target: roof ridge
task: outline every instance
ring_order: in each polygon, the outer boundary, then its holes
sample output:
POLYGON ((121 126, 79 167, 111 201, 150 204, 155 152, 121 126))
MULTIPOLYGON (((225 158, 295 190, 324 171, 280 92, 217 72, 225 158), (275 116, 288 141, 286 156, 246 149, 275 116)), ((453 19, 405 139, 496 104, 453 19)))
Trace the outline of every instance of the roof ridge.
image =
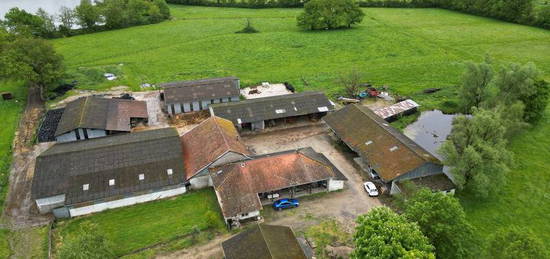
POLYGON ((268 250, 269 254, 269 256, 273 259, 273 255, 269 246, 269 244, 266 240, 266 237, 263 232, 262 227, 260 223, 258 223, 258 227, 264 243, 265 243, 266 246, 268 250))
POLYGON ((226 138, 226 136, 218 123, 217 119, 220 117, 214 116, 213 115, 214 124, 215 124, 217 129, 218 129, 219 134, 221 134, 222 138, 223 139, 226 146, 226 149, 229 150, 233 151, 226 138))
POLYGON ((260 98, 246 99, 244 101, 236 102, 230 102, 213 104, 214 107, 229 106, 234 106, 241 105, 244 103, 250 103, 263 102, 275 99, 286 98, 290 98, 294 97, 298 98, 302 96, 315 95, 324 95, 324 93, 320 91, 304 91, 304 92, 279 95, 264 97, 260 98))
MULTIPOLYGON (((406 143, 399 138, 394 133, 390 132, 390 127, 392 130, 396 130, 383 119, 374 113, 371 109, 367 107, 354 104, 353 106, 357 107, 360 112, 361 112, 370 118, 375 121, 380 120, 384 121, 383 124, 387 124, 388 125, 384 127, 378 123, 374 123, 381 128, 386 132, 391 135, 399 142, 412 152, 423 160, 428 161, 429 160, 425 158, 424 154, 419 153, 418 151, 411 147, 409 143, 406 143), (363 109, 367 109, 376 117, 374 118, 363 109)), ((425 151, 428 155, 432 155, 419 145, 415 145, 417 146, 421 149, 425 151)), ((401 134, 407 138, 409 138, 403 134, 398 132, 398 134, 401 134)))
POLYGON ((77 124, 80 128, 82 126, 83 122, 84 115, 88 105, 88 101, 90 96, 86 96, 83 104, 82 105, 82 109, 80 111, 80 117, 77 124))

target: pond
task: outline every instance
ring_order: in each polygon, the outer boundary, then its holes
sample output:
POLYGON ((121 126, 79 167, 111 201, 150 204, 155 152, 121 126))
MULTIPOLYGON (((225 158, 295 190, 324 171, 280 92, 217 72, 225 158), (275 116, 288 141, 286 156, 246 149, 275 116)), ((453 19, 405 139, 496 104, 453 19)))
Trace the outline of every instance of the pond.
POLYGON ((404 130, 405 135, 413 140, 419 145, 441 160, 441 156, 437 153, 438 148, 442 145, 451 131, 452 127, 452 121, 456 114, 445 114, 438 110, 431 111, 423 111, 417 121, 407 126, 404 130))
POLYGON ((77 6, 80 2, 80 0, 0 0, 0 19, 4 19, 4 14, 14 7, 17 7, 33 14, 40 8, 44 9, 47 13, 52 14, 56 14, 62 6, 73 8, 77 6))

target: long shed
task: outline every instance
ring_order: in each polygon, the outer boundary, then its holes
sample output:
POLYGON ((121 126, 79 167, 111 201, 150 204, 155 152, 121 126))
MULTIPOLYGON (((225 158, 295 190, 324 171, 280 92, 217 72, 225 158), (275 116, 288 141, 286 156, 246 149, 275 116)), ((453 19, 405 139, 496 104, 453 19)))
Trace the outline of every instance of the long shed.
POLYGON ((281 121, 292 119, 303 116, 310 116, 320 118, 329 112, 334 110, 334 105, 323 92, 306 92, 253 99, 246 100, 235 103, 214 104, 210 108, 211 115, 221 117, 231 121, 240 129, 247 128, 253 130, 262 130, 268 125, 274 125, 281 121))
POLYGON ((206 110, 210 104, 232 102, 238 102, 240 99, 240 80, 236 77, 224 77, 222 78, 215 78, 186 81, 180 81, 161 84, 164 92, 164 104, 167 112, 171 115, 195 111, 206 110))
POLYGON ((173 128, 167 128, 126 134, 121 134, 107 138, 99 138, 86 141, 63 143, 57 143, 37 157, 35 171, 32 183, 32 197, 41 213, 47 213, 53 211, 56 216, 63 217, 77 216, 112 208, 120 207, 184 193, 186 190, 184 185, 185 179, 181 145, 177 131, 173 128))
POLYGON ((323 119, 337 136, 352 150, 358 154, 361 162, 366 169, 379 175, 383 182, 390 184, 394 181, 399 181, 413 179, 432 175, 443 174, 443 165, 440 160, 393 127, 367 107, 357 104, 352 104, 330 114, 323 119))

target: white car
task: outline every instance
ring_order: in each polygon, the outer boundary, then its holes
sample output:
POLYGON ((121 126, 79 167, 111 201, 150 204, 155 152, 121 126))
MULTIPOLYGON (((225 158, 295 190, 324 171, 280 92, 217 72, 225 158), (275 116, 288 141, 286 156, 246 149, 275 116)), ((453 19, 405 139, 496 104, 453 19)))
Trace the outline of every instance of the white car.
POLYGON ((379 193, 374 183, 372 182, 366 182, 363 184, 365 189, 370 197, 376 197, 380 194, 379 193))

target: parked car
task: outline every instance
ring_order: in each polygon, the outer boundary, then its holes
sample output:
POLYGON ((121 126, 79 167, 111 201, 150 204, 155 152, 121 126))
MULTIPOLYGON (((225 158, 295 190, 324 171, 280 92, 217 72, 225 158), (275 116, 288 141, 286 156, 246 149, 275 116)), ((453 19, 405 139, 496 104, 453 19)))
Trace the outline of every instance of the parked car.
POLYGON ((284 198, 286 199, 280 199, 274 202, 273 204, 273 208, 277 210, 280 210, 290 208, 298 207, 299 205, 299 201, 295 199, 288 199, 284 198))
POLYGON ((371 179, 376 180, 380 179, 379 175, 373 170, 370 170, 369 174, 371 178, 371 179))
POLYGON ((370 197, 376 197, 380 194, 379 193, 374 183, 372 182, 366 182, 363 184, 365 189, 370 197))

